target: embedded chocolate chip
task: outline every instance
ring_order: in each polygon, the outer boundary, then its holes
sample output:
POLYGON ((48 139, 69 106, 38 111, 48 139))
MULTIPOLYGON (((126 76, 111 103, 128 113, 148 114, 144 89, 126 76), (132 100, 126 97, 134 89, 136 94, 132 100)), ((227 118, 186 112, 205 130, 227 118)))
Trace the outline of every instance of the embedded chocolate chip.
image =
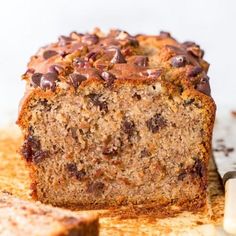
POLYGON ((86 61, 83 59, 78 57, 73 60, 74 64, 75 65, 77 66, 75 67, 82 68, 90 68, 91 66, 88 61, 86 61))
POLYGON ((80 170, 78 170, 76 164, 74 163, 69 163, 66 165, 66 169, 70 172, 71 175, 76 177, 76 180, 77 178, 80 182, 86 175, 86 173, 84 169, 80 170))
POLYGON ((177 68, 185 66, 186 62, 186 57, 183 55, 178 55, 174 57, 171 59, 171 64, 172 66, 177 68))
POLYGON ((167 125, 167 123, 163 116, 160 114, 155 114, 153 117, 146 121, 146 124, 149 130, 153 133, 155 133, 159 131, 159 130, 167 125))
POLYGON ((122 124, 122 127, 121 127, 124 132, 125 133, 130 137, 133 135, 136 130, 134 121, 124 120, 122 124))
POLYGON ((40 85, 41 79, 43 75, 42 73, 34 73, 31 78, 31 83, 33 86, 34 87, 39 87, 40 85))
POLYGON ((75 163, 68 163, 66 167, 69 172, 74 172, 72 173, 77 172, 77 167, 75 163))
POLYGON ((88 61, 92 61, 92 62, 96 61, 96 57, 98 56, 98 52, 90 51, 92 52, 90 52, 85 56, 85 60, 88 61))
POLYGON ((196 89, 201 92, 209 96, 211 95, 211 91, 209 82, 209 78, 210 77, 206 76, 202 78, 201 78, 197 85, 196 84, 196 89))
POLYGON ((55 65, 51 65, 48 69, 48 72, 50 72, 58 74, 62 72, 63 71, 63 67, 59 65, 53 64, 55 65))
POLYGON ((178 179, 179 181, 183 181, 184 179, 187 175, 187 173, 185 171, 183 172, 178 175, 178 179))
POLYGON ((104 72, 103 71, 101 75, 102 79, 104 79, 106 82, 107 86, 111 86, 114 82, 116 79, 116 78, 112 73, 105 71, 104 72))
POLYGON ((88 45, 90 45, 97 44, 99 40, 98 36, 94 34, 87 34, 82 37, 82 42, 88 45))
POLYGON ((106 101, 101 101, 101 95, 99 94, 92 93, 87 96, 89 97, 91 101, 94 105, 99 107, 100 111, 104 111, 106 114, 108 111, 108 106, 106 101))
POLYGON ((192 175, 201 177, 201 178, 205 176, 206 172, 206 167, 202 160, 198 159, 196 159, 193 167, 191 171, 192 175))
POLYGON ((138 99, 136 100, 141 100, 141 95, 140 95, 136 93, 134 93, 132 97, 133 98, 138 99))
POLYGON ((37 140, 32 136, 28 136, 28 138, 26 138, 22 146, 21 151, 22 156, 27 160, 25 161, 32 161, 33 159, 34 154, 38 151, 40 150, 40 144, 38 140, 37 140))
POLYGON ((103 190, 104 192, 105 184, 101 182, 93 182, 95 183, 90 183, 87 188, 87 192, 89 193, 93 193, 97 195, 98 195, 102 194, 103 190))
POLYGON ((134 64, 138 65, 136 66, 146 67, 148 64, 148 57, 144 56, 137 56, 134 62, 134 64))
POLYGON ((74 73, 69 75, 70 81, 70 82, 73 86, 74 88, 78 88, 78 87, 82 82, 86 80, 86 77, 80 74, 74 73))
POLYGON ((160 36, 163 38, 170 38, 171 36, 172 35, 168 32, 164 31, 160 31, 160 36))
POLYGON ((126 63, 126 61, 119 48, 114 48, 113 51, 114 49, 115 53, 112 59, 111 58, 111 63, 115 64, 118 63, 116 64, 121 63, 126 63))
POLYGON ((140 156, 141 158, 150 156, 152 154, 145 148, 141 151, 140 156))
POLYGON ((49 152, 40 150, 36 152, 35 152, 33 156, 32 155, 32 159, 33 163, 37 164, 44 160, 48 155, 48 153, 49 152))
POLYGON ((110 146, 112 147, 104 147, 102 151, 103 156, 104 155, 115 156, 118 154, 118 151, 116 147, 110 146))
POLYGON ((59 42, 58 41, 59 46, 67 46, 65 45, 72 43, 70 42, 74 40, 73 39, 69 37, 65 36, 60 36, 58 40, 59 42))
POLYGON ((189 71, 187 75, 189 77, 195 77, 203 71, 203 69, 201 67, 197 66, 196 66, 191 69, 189 71))
POLYGON ((43 58, 46 60, 58 54, 56 51, 52 50, 47 50, 43 52, 43 58))
POLYGON ((45 90, 49 89, 53 91, 55 91, 56 87, 56 82, 58 79, 57 74, 55 73, 49 72, 45 74, 44 74, 41 79, 40 86, 43 90, 45 90))

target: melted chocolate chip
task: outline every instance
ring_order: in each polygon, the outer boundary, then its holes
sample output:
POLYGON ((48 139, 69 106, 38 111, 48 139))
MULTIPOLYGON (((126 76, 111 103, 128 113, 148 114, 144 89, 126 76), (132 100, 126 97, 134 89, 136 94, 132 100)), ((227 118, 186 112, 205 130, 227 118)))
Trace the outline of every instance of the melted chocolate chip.
POLYGON ((205 165, 202 160, 198 159, 196 159, 192 170, 191 173, 195 176, 200 176, 201 178, 205 176, 206 172, 206 168, 205 165))
POLYGON ((135 65, 139 66, 144 67, 148 66, 148 57, 144 56, 137 56, 134 62, 135 65))
POLYGON ((141 158, 150 156, 152 154, 145 148, 140 152, 140 156, 141 158))
POLYGON ((79 58, 75 58, 73 61, 75 66, 76 64, 76 67, 81 68, 90 68, 91 66, 89 62, 84 60, 84 59, 77 57, 79 58))
POLYGON ((178 175, 178 179, 179 181, 183 181, 184 179, 187 175, 188 174, 184 171, 178 175))
POLYGON ((41 79, 40 86, 43 90, 45 90, 49 89, 53 91, 55 91, 56 87, 56 82, 58 79, 57 74, 55 73, 49 72, 45 74, 44 74, 41 79))
POLYGON ((203 71, 203 69, 201 67, 197 66, 196 66, 191 69, 189 71, 187 75, 189 77, 195 77, 203 71))
POLYGON ((121 127, 125 134, 126 133, 129 137, 133 136, 133 135, 136 130, 134 121, 124 120, 122 124, 122 127, 121 127))
POLYGON ((89 97, 91 101, 94 105, 99 107, 100 111, 102 111, 106 113, 108 112, 108 106, 106 101, 101 101, 101 95, 99 94, 92 93, 87 96, 89 97))
POLYGON ((185 66, 186 62, 186 57, 183 55, 178 55, 174 57, 171 59, 171 64, 172 66, 177 68, 185 66))
POLYGON ((93 34, 87 34, 83 36, 82 39, 82 43, 84 43, 88 45, 90 45, 97 44, 99 41, 99 39, 97 35, 93 34))
POLYGON ((115 48, 112 50, 115 50, 115 53, 112 59, 111 58, 111 63, 115 64, 122 63, 126 63, 126 61, 119 48, 115 48))
POLYGON ((101 75, 102 79, 104 79, 105 80, 108 87, 112 85, 116 79, 116 78, 112 73, 105 71, 104 72, 103 71, 101 75))
POLYGON ((134 93, 132 97, 133 98, 138 99, 136 100, 141 100, 141 98, 142 98, 140 94, 134 93))
POLYGON ((161 114, 155 114, 153 117, 146 121, 146 124, 149 130, 153 133, 157 133, 160 129, 165 127, 167 124, 166 120, 164 118, 161 114))
POLYGON ((201 92, 209 96, 211 95, 211 91, 209 82, 209 78, 210 77, 206 76, 202 78, 201 78, 197 85, 196 84, 196 89, 201 92))
POLYGON ((78 88, 81 83, 86 80, 86 77, 80 74, 74 73, 69 75, 70 81, 70 82, 73 86, 74 88, 78 88))
POLYGON ((34 87, 39 87, 40 85, 41 79, 43 75, 42 73, 34 73, 31 78, 31 83, 33 86, 34 87))
POLYGON ((60 36, 58 40, 59 41, 58 44, 60 46, 67 46, 65 45, 72 43, 70 42, 74 40, 73 39, 69 37, 65 36, 60 36))
POLYGON ((40 150, 38 151, 33 155, 32 159, 33 163, 37 164, 44 160, 48 155, 48 153, 49 152, 40 150))
POLYGON ((58 74, 62 72, 63 71, 63 67, 59 65, 53 64, 55 65, 51 65, 48 70, 48 72, 50 72, 58 74))
POLYGON ((47 50, 43 52, 43 58, 46 60, 58 54, 56 51, 52 50, 47 50))
POLYGON ((103 193, 105 186, 105 184, 101 182, 93 182, 95 183, 90 183, 87 188, 87 192, 90 193, 92 193, 96 195, 99 195, 103 193))
POLYGON ((80 181, 83 180, 83 179, 86 175, 86 173, 84 169, 80 170, 78 170, 76 164, 74 163, 68 163, 66 167, 67 170, 69 171, 71 175, 76 177, 76 179, 80 181))

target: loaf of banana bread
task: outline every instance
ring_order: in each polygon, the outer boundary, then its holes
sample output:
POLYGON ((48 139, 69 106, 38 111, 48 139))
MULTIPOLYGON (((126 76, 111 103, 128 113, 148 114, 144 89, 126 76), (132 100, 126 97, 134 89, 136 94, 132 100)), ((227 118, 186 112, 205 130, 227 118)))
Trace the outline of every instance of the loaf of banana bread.
POLYGON ((77 214, 77 213, 67 210, 65 210, 42 204, 38 202, 30 202, 22 200, 7 193, 0 193, 0 235, 3 236, 70 236, 84 235, 82 236, 97 236, 99 231, 99 227, 98 220, 97 216, 84 213, 77 214))
POLYGON ((32 196, 42 202, 62 206, 78 205, 89 208, 99 208, 130 204, 134 205, 138 204, 159 206, 169 204, 177 206, 181 209, 195 210, 206 205, 207 171, 208 160, 211 154, 211 146, 212 132, 215 115, 215 104, 210 94, 209 78, 207 72, 209 65, 203 58, 203 52, 198 45, 193 42, 178 43, 169 33, 163 32, 158 35, 140 35, 133 36, 122 30, 112 30, 106 35, 97 28, 93 32, 84 34, 73 32, 68 36, 60 36, 58 41, 42 48, 31 59, 23 78, 26 82, 26 92, 20 106, 18 121, 24 135, 24 142, 21 149, 21 153, 30 169, 32 184, 32 196))

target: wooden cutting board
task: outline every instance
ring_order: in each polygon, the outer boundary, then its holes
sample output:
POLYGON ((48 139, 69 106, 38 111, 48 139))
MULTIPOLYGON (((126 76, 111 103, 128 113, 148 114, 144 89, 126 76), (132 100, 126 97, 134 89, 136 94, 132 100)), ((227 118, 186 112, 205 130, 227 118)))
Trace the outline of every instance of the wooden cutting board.
MULTIPOLYGON (((224 200, 224 194, 222 186, 213 161, 211 160, 209 167, 209 185, 208 189, 209 197, 209 203, 205 211, 206 212, 196 213, 183 212, 173 216, 171 216, 167 213, 171 212, 171 208, 165 208, 156 210, 154 206, 152 209, 144 209, 140 206, 135 209, 133 208, 124 207, 119 209, 95 211, 100 215, 100 235, 183 235, 205 235, 209 236, 214 235, 221 235, 217 229, 218 226, 222 225, 222 221, 224 200), (158 214, 158 212, 165 213, 166 217, 163 218, 163 214, 158 214)), ((22 161, 17 153, 22 139, 19 130, 15 127, 0 130, 0 190, 5 190, 23 199, 32 200, 30 196, 28 173, 23 161, 22 161)))

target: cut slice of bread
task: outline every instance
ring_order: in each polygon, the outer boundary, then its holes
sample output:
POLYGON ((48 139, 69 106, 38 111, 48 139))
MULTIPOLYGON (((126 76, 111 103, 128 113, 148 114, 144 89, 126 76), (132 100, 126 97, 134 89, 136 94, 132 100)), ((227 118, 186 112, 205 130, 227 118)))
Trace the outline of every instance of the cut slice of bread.
POLYGON ((71 211, 53 207, 51 206, 42 204, 38 202, 31 202, 19 199, 10 194, 4 192, 0 194, 0 235, 3 236, 63 236, 89 235, 94 236, 99 234, 99 228, 98 217, 95 215, 84 213, 79 214, 71 211))

